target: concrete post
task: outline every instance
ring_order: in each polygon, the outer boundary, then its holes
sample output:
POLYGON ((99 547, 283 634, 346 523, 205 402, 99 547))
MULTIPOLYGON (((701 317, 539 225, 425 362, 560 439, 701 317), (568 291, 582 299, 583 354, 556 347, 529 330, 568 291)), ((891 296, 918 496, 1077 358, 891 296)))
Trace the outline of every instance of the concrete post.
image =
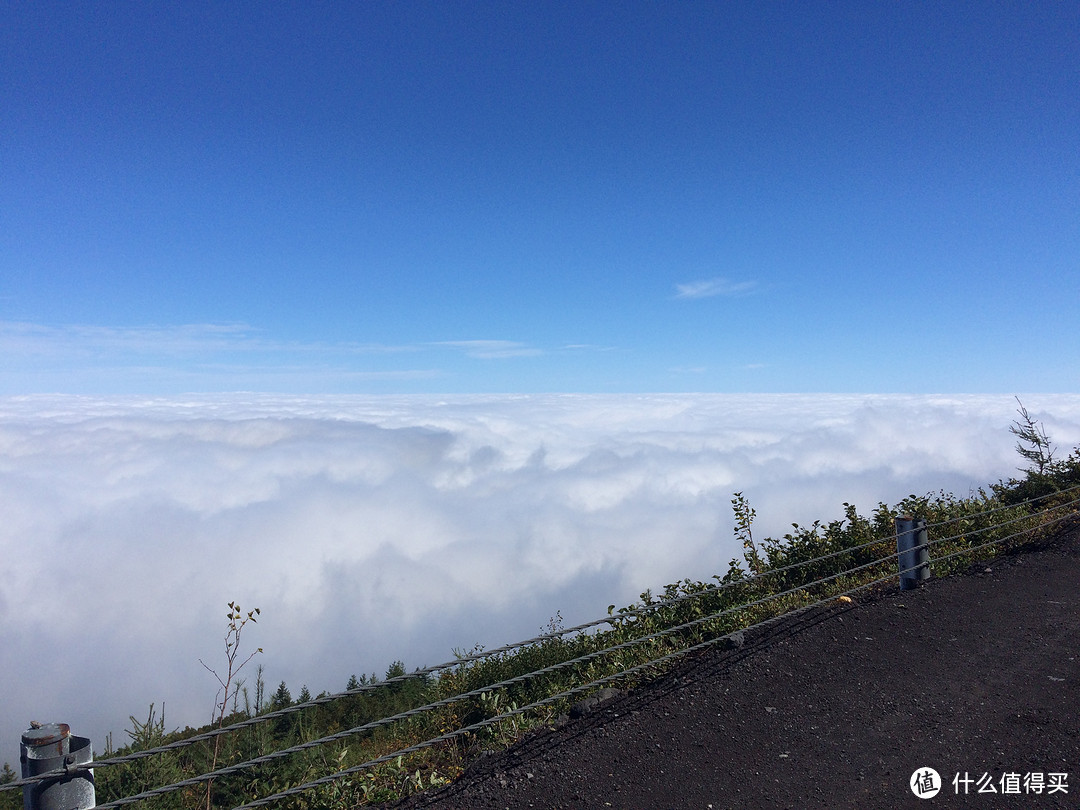
POLYGON ((929 552, 927 546, 927 533, 925 520, 918 519, 905 515, 895 519, 898 558, 898 568, 900 572, 900 590, 908 590, 916 588, 923 581, 929 578, 929 552))
POLYGON ((24 810, 88 810, 96 805, 93 769, 73 767, 90 762, 94 758, 90 739, 71 735, 68 724, 32 724, 32 728, 22 735, 20 751, 21 757, 22 777, 26 778, 62 768, 68 773, 23 787, 24 810))

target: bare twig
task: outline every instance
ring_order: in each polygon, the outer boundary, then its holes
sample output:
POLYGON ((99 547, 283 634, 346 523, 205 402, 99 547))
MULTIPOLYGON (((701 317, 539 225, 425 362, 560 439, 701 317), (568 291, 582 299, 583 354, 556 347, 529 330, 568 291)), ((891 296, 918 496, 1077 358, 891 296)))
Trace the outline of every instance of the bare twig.
MULTIPOLYGON (((223 727, 231 689, 234 694, 239 690, 240 681, 236 677, 242 668, 263 650, 260 646, 238 665, 236 663, 238 657, 242 631, 248 623, 257 623, 256 616, 262 612, 256 608, 244 614, 237 602, 229 602, 228 625, 225 637, 225 645, 227 668, 224 679, 200 658, 199 663, 216 678, 220 687, 215 697, 214 712, 217 718, 212 718, 219 728, 223 727)), ((210 771, 215 770, 220 750, 221 735, 214 737, 214 746, 210 771)), ((212 810, 211 797, 212 779, 206 782, 206 810, 212 810)))

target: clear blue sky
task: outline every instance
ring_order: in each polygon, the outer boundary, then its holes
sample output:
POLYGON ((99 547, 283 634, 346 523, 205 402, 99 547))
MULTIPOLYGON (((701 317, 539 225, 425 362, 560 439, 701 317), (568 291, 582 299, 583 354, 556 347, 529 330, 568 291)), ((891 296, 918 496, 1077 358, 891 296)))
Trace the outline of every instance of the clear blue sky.
POLYGON ((552 3, 96 3, 4 2, 0 7, 0 392, 168 393, 238 389, 300 392, 673 391, 1080 391, 1075 315, 1080 295, 1080 5, 1073 3, 552 3))

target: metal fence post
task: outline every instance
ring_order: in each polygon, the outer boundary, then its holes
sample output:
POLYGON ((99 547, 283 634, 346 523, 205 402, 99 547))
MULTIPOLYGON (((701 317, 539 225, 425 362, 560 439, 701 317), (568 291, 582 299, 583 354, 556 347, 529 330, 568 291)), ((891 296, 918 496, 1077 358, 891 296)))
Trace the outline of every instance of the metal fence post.
POLYGON ((908 515, 904 515, 895 519, 898 559, 898 568, 900 572, 900 590, 908 590, 916 588, 923 581, 929 578, 929 552, 926 546, 927 540, 926 521, 908 515))
POLYGON ((96 805, 93 769, 73 767, 93 761, 92 742, 87 738, 71 735, 68 724, 32 724, 32 728, 23 734, 20 746, 22 777, 26 778, 58 769, 65 769, 65 774, 23 787, 24 810, 88 810, 96 805))

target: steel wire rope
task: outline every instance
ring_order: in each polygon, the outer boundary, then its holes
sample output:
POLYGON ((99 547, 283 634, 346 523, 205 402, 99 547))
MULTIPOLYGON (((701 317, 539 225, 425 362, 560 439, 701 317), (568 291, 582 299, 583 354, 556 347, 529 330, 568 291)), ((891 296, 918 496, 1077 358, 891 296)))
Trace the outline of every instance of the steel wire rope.
MULTIPOLYGON (((619 672, 600 678, 484 720, 346 769, 239 806, 232 810, 251 810, 332 782, 402 756, 422 750, 566 698, 623 678, 649 668, 706 648, 732 636, 736 633, 754 630, 783 619, 788 619, 806 611, 893 579, 898 575, 892 573, 833 595, 768 618, 754 624, 670 653, 619 672)), ((939 558, 943 560, 1001 543, 1034 531, 1041 527, 1032 527, 1004 538, 1000 538, 970 549, 963 549, 939 558)), ((1071 515, 1065 515, 1050 521, 1050 526, 1066 519, 1071 515)), ((899 571, 900 575, 917 570, 920 565, 899 571)), ((107 810, 111 805, 101 805, 102 810, 107 810)), ((896 555, 886 555, 880 562, 896 555)))
MULTIPOLYGON (((1063 522, 1075 516, 1077 512, 1071 512, 1057 517, 1035 526, 1024 529, 1002 538, 991 540, 976 546, 957 550, 933 559, 931 564, 978 551, 1034 532, 1063 522)), ((922 568, 920 563, 910 568, 901 570, 900 574, 906 573, 922 568)))
MULTIPOLYGON (((456 667, 533 644, 561 637, 622 619, 640 616, 677 603, 717 593, 732 587, 748 584, 767 577, 888 542, 889 537, 882 537, 859 545, 834 551, 814 558, 753 574, 742 579, 708 586, 700 591, 683 594, 649 603, 638 608, 621 610, 618 616, 612 615, 495 648, 458 657, 453 662, 445 662, 420 669, 376 683, 363 685, 354 689, 314 698, 309 701, 269 712, 171 743, 120 756, 97 760, 80 766, 85 769, 117 765, 184 748, 191 745, 316 706, 383 688, 387 686, 456 667)), ((56 770, 5 785, 0 785, 0 791, 64 774, 64 770, 56 770)))
MULTIPOLYGON (((611 624, 613 616, 604 618, 475 654, 458 657, 453 661, 421 669, 374 684, 364 685, 356 689, 317 698, 310 701, 264 714, 184 740, 118 757, 104 759, 81 765, 82 769, 120 764, 185 747, 216 736, 275 719, 297 711, 443 670, 543 641, 563 636, 606 623, 611 624)), ((708 587, 703 590, 654 602, 636 609, 621 611, 619 618, 635 617, 679 602, 716 593, 727 588, 750 583, 762 578, 887 542, 889 537, 881 537, 856 546, 837 550, 824 555, 762 572, 740 580, 708 587)), ((1078 503, 1080 498, 1063 504, 1058 504, 1041 511, 951 537, 936 539, 915 548, 922 548, 942 542, 953 540, 1034 517, 1049 511, 1078 503)), ((1031 503, 1056 495, 1065 494, 1080 489, 1080 485, 1021 502, 926 525, 926 529, 980 516, 1031 503)), ((0 790, 11 789, 66 773, 66 769, 59 769, 0 786, 0 790)))
MULTIPOLYGON (((607 654, 690 629, 728 614, 745 610, 784 597, 830 580, 874 566, 895 557, 893 553, 863 565, 748 602, 675 626, 667 628, 531 672, 475 689, 468 693, 453 696, 391 716, 378 719, 357 727, 217 770, 98 806, 103 809, 121 806, 189 787, 281 758, 300 751, 342 739, 415 716, 452 703, 522 682, 534 677, 593 660, 607 654)), ((84 769, 92 767, 93 763, 79 766, 84 769)), ((752 580, 746 579, 736 584, 747 584, 752 580)), ((645 665, 661 660, 655 659, 645 665)))
MULTIPOLYGON (((981 517, 1002 511, 1028 505, 1054 496, 1067 494, 1080 490, 1080 484, 1067 488, 1031 498, 1012 504, 1006 504, 977 512, 926 524, 925 529, 936 528, 960 521, 981 517)), ((1052 506, 1041 512, 1058 507, 1052 506)))
MULTIPOLYGON (((697 592, 681 594, 636 608, 620 611, 619 617, 612 615, 489 650, 458 657, 454 660, 420 669, 373 684, 365 684, 355 689, 315 698, 309 701, 252 717, 227 726, 164 745, 79 765, 78 770, 117 765, 180 749, 221 735, 266 722, 312 707, 456 667, 492 656, 602 625, 651 612, 681 602, 718 593, 726 589, 755 582, 760 579, 888 542, 891 538, 885 536, 851 547, 837 550, 811 559, 764 571, 741 579, 709 586, 697 592)), ((953 540, 1038 516, 1064 506, 1080 503, 1080 497, 1065 504, 1060 504, 1004 522, 951 537, 932 540, 914 548, 925 548, 947 540, 953 540)), ((926 529, 995 512, 1080 489, 1079 485, 1074 487, 1034 498, 1025 502, 926 525, 926 529)), ((71 769, 63 768, 0 785, 1 792, 66 774, 71 769)), ((890 558, 894 553, 829 578, 855 572, 890 558)), ((794 589, 798 590, 820 582, 815 581, 794 589)), ((748 603, 731 610, 743 609, 755 603, 748 603)), ((960 553, 967 553, 974 549, 966 549, 960 553)), ((790 590, 776 596, 790 594, 790 590)), ((484 690, 495 688, 487 685, 484 690)))
MULTIPOLYGON (((342 739, 415 716, 454 702, 504 688, 529 679, 593 660, 607 654, 680 632, 717 619, 729 613, 740 611, 772 601, 840 576, 880 564, 896 555, 887 555, 870 563, 775 594, 702 617, 572 659, 478 688, 469 693, 454 696, 392 716, 378 719, 357 727, 241 763, 97 806, 101 810, 116 807, 151 798, 208 781, 289 755, 299 751, 342 739)), ((664 658, 657 658, 644 663, 641 667, 653 666, 664 658)), ((534 705, 542 705, 551 700, 546 700, 534 705)), ((884 579, 891 579, 894 575, 890 574, 884 579)), ((839 594, 828 598, 836 599, 839 594)))
MULTIPOLYGON (((890 541, 887 536, 852 547, 841 549, 810 559, 771 569, 736 580, 708 586, 702 590, 655 601, 637 608, 621 610, 617 616, 612 615, 496 648, 455 658, 454 662, 446 662, 423 668, 373 684, 365 684, 355 689, 314 698, 310 701, 251 717, 233 724, 167 744, 119 756, 97 760, 78 766, 83 769, 113 766, 184 748, 203 741, 326 703, 376 690, 391 685, 456 667, 530 645, 644 614, 681 602, 714 594, 730 588, 752 583, 764 578, 890 541)), ((65 774, 62 768, 0 786, 0 792, 65 774)))
MULTIPOLYGON (((255 767, 296 753, 407 719, 470 698, 526 681, 532 678, 593 660, 608 654, 690 629, 730 614, 768 603, 824 583, 898 558, 899 552, 892 552, 873 561, 696 619, 552 665, 393 715, 375 720, 357 727, 243 762, 99 806, 103 810, 151 798, 255 767)), ((750 626, 732 631, 717 638, 725 638, 741 630, 749 630, 784 617, 794 615, 808 608, 879 583, 894 579, 898 574, 891 573, 845 592, 830 595, 808 605, 789 610, 750 626)), ((616 674, 529 705, 540 706, 608 680, 623 677, 629 672, 655 665, 670 658, 669 654, 616 674)), ((960 550, 939 558, 943 560, 982 549, 1029 533, 1048 524, 1041 524, 979 546, 960 550)), ((428 741, 404 752, 412 752, 466 732, 472 726, 428 741)), ((389 760, 403 753, 399 752, 335 774, 334 778, 389 760)), ((918 565, 899 571, 900 576, 922 567, 918 565)), ((1048 522, 1052 525, 1071 516, 1065 515, 1048 522)), ((314 787, 327 781, 325 777, 309 784, 314 787)), ((712 639, 697 646, 707 646, 718 639, 712 639)), ((518 711, 503 715, 502 719, 516 715, 518 711)), ((492 722, 487 721, 474 726, 480 728, 492 722)))
MULTIPOLYGON (((1023 521, 1037 518, 1055 510, 1071 506, 1080 506, 1080 496, 1070 501, 1045 508, 1041 511, 1027 514, 987 526, 973 529, 961 534, 931 539, 915 548, 928 548, 935 545, 979 534, 1023 521)), ((934 525, 941 526, 954 521, 945 521, 934 525)), ((1032 527, 1032 531, 1045 524, 1032 527)), ((924 529, 928 530, 932 527, 928 525, 924 529)))
MULTIPOLYGON (((703 617, 564 662, 423 706, 340 733, 262 757, 98 806, 104 810, 151 798, 247 769, 306 749, 430 711, 445 705, 521 682, 533 677, 594 659, 603 655, 692 628, 730 613, 747 609, 874 566, 898 557, 899 551, 885 555, 874 561, 703 617)), ((357 771, 430 746, 591 688, 712 644, 742 630, 751 630, 782 618, 795 615, 807 609, 892 579, 898 575, 891 573, 841 593, 832 594, 815 602, 786 611, 752 625, 644 663, 632 668, 566 691, 521 708, 351 768, 243 807, 253 807, 338 779, 357 771)), ((938 558, 935 562, 980 550, 1064 521, 1075 514, 1070 513, 1004 537, 989 541, 979 546, 959 550, 938 558)), ((918 564, 899 572, 900 576, 923 567, 918 564)), ((70 770, 84 770, 94 765, 90 763, 75 767, 70 770)), ((47 774, 26 781, 36 781, 47 774)), ((53 773, 66 773, 67 769, 53 773)))

